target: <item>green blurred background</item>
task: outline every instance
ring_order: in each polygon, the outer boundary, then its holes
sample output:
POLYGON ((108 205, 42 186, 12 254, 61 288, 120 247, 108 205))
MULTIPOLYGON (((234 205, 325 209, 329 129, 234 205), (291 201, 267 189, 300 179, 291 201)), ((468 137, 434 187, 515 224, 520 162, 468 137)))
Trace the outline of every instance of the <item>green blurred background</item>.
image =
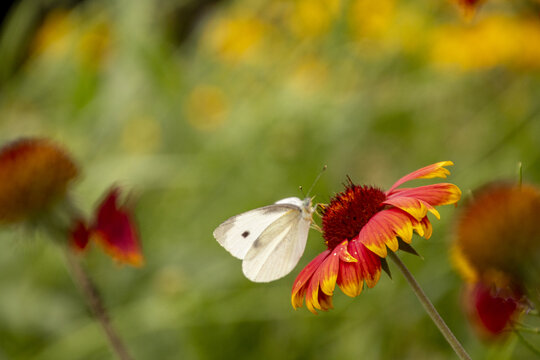
MULTIPOLYGON (((74 1, 15 1, 3 19, 0 37, 0 144, 22 136, 47 136, 64 145, 78 162, 84 175, 71 192, 76 202, 88 215, 105 190, 114 183, 134 191, 146 265, 139 269, 118 266, 94 246, 84 262, 101 291, 116 327, 137 359, 447 359, 455 357, 393 265, 393 281, 383 274, 378 285, 353 299, 336 290, 333 311, 315 316, 304 308, 293 311, 289 295, 296 274, 325 247, 319 233, 311 230, 306 251, 297 268, 285 278, 269 284, 255 284, 242 277, 241 262, 229 255, 212 237, 212 230, 229 216, 291 196, 301 196, 298 186, 309 187, 325 163, 329 168, 315 187, 316 201, 327 202, 349 175, 354 181, 388 188, 400 176, 437 161, 454 160, 450 181, 466 192, 494 179, 517 180, 518 161, 523 163, 524 181, 540 183, 540 17, 537 3, 489 0, 472 20, 466 21, 455 4, 444 1, 352 0, 74 1)), ((0 359, 112 359, 100 328, 91 318, 69 276, 61 251, 48 240, 21 230, 0 229, 0 359)), ((434 221, 434 236, 428 241, 416 237, 414 245, 423 258, 400 254, 474 359, 532 358, 531 353, 513 338, 500 345, 481 343, 467 323, 460 306, 460 282, 447 255, 457 206, 441 208, 442 221, 434 221)))

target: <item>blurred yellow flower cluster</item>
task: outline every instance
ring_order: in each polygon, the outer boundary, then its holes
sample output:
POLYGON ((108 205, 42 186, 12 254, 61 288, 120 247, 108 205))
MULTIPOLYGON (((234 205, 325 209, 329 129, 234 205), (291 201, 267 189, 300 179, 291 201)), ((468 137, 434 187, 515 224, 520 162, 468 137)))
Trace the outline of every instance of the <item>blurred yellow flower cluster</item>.
POLYGON ((493 15, 482 18, 473 24, 454 24, 442 26, 434 31, 432 44, 431 59, 435 65, 446 67, 453 67, 463 70, 472 70, 487 69, 502 65, 520 68, 524 67, 535 68, 540 66, 540 22, 535 19, 527 19, 498 15, 493 15))
POLYGON ((385 36, 388 32, 395 20, 396 14, 396 5, 395 0, 381 0, 376 2, 367 0, 355 0, 351 5, 349 16, 350 27, 354 38, 359 39, 366 38, 380 38, 385 36))
POLYGON ((335 20, 340 16, 341 4, 341 0, 320 0, 316 1, 310 0, 296 0, 286 16, 286 22, 291 31, 296 37, 301 39, 310 38, 315 38, 326 34, 331 28, 335 20))
POLYGON ((31 52, 34 58, 42 56, 56 60, 62 58, 71 57, 78 63, 83 66, 91 68, 98 68, 102 63, 110 47, 111 39, 111 33, 110 22, 106 16, 100 15, 93 17, 85 17, 73 11, 59 10, 51 11, 46 17, 35 35, 31 52))
POLYGON ((202 43, 203 47, 223 61, 229 62, 234 64, 256 60, 260 53, 261 47, 265 34, 269 31, 268 27, 263 21, 252 14, 243 11, 238 13, 212 18, 205 27, 202 39, 202 43))

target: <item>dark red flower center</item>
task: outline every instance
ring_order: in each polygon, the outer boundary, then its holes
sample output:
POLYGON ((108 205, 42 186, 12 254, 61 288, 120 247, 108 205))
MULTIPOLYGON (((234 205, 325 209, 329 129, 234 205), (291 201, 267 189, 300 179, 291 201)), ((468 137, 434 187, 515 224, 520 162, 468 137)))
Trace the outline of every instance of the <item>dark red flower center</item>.
POLYGON ((323 236, 326 241, 327 247, 331 250, 345 240, 350 240, 357 236, 362 228, 377 212, 383 209, 382 202, 386 200, 386 194, 381 190, 375 187, 369 186, 362 186, 354 185, 349 179, 349 183, 344 191, 333 197, 330 202, 323 210, 322 222, 323 236))

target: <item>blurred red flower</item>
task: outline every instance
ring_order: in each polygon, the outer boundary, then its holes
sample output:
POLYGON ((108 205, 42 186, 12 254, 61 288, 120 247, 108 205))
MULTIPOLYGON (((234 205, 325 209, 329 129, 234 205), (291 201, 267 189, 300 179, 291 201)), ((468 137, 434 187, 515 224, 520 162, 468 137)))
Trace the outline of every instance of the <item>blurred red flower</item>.
POLYGON ((540 191, 537 187, 525 184, 519 185, 498 183, 487 186, 477 192, 469 203, 464 207, 457 223, 456 233, 452 253, 455 266, 468 284, 465 293, 465 306, 470 318, 482 336, 488 334, 495 339, 505 331, 512 327, 514 321, 529 307, 530 301, 539 303, 538 294, 540 290, 540 229, 538 225, 540 210, 540 191))
POLYGON ((120 189, 116 187, 112 187, 109 191, 98 207, 96 211, 95 219, 90 230, 91 237, 101 244, 105 251, 118 261, 122 263, 126 263, 135 266, 141 266, 143 263, 143 258, 136 226, 132 213, 128 206, 119 203, 120 189))
POLYGON ((136 266, 142 265, 143 261, 135 222, 129 208, 123 204, 119 204, 120 188, 112 188, 96 210, 95 219, 89 227, 84 218, 68 199, 67 193, 70 186, 79 173, 77 167, 65 151, 51 141, 43 138, 28 138, 15 141, 0 149, 0 224, 13 224, 25 222, 39 225, 56 236, 59 232, 65 234, 73 248, 83 251, 92 237, 116 260, 136 266))
POLYGON ((57 204, 65 199, 68 188, 78 175, 78 169, 72 160, 65 151, 51 141, 41 138, 28 138, 15 141, 0 149, 0 223, 12 224, 44 217, 57 204))

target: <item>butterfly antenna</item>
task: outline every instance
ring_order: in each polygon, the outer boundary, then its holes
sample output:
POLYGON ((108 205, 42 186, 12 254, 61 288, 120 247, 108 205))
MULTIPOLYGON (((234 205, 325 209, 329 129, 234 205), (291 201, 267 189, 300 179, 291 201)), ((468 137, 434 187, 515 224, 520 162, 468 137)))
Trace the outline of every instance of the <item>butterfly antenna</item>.
POLYGON ((306 195, 307 198, 314 187, 316 183, 317 183, 323 173, 327 168, 327 165, 324 165, 322 169, 317 176, 306 195))
POLYGON ((304 198, 305 196, 306 198, 304 191, 303 192, 303 188, 300 184, 299 189, 301 192, 304 198))

